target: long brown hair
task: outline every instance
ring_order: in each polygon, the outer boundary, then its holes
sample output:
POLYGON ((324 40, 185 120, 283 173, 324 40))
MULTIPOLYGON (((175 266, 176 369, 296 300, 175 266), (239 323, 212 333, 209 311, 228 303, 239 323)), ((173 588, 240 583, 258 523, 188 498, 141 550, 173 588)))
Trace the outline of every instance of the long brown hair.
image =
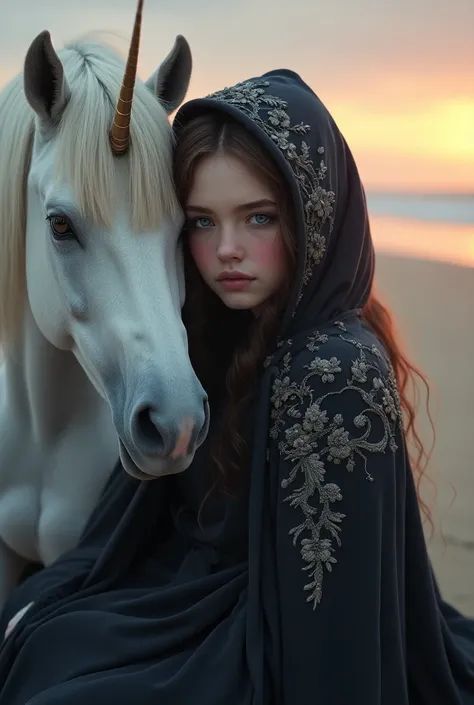
MULTIPOLYGON (((188 294, 182 314, 188 331, 190 355, 195 369, 210 397, 211 406, 222 399, 222 390, 226 391, 226 402, 218 413, 219 423, 213 430, 211 442, 213 464, 228 489, 233 484, 229 480, 233 473, 242 473, 243 468, 248 467, 249 450, 242 433, 242 424, 266 355, 276 340, 280 319, 286 304, 289 287, 294 275, 296 258, 295 243, 292 234, 293 210, 283 179, 270 154, 266 152, 252 135, 235 121, 216 113, 209 112, 190 121, 182 130, 175 157, 175 180, 180 202, 185 204, 191 190, 196 170, 202 160, 221 151, 243 161, 248 168, 271 189, 278 204, 282 237, 287 252, 288 266, 286 279, 281 288, 266 304, 257 318, 247 312, 229 310, 204 283, 197 270, 184 238, 188 294), (225 326, 220 326, 220 320, 225 321, 225 326)), ((394 369, 400 392, 407 436, 411 438, 415 452, 412 462, 412 469, 418 480, 424 472, 428 457, 416 428, 415 405, 407 393, 410 382, 416 390, 420 381, 429 393, 428 383, 422 373, 413 366, 401 351, 395 332, 391 313, 372 292, 363 312, 363 318, 385 347, 394 369)), ((420 499, 421 506, 429 519, 429 511, 420 499)))
POLYGON ((404 419, 405 431, 408 443, 411 465, 417 485, 419 504, 424 515, 433 528, 430 509, 420 496, 420 485, 429 462, 433 446, 426 450, 417 426, 417 412, 420 402, 420 394, 424 392, 427 414, 433 436, 433 444, 435 437, 434 426, 430 410, 430 387, 426 376, 408 358, 402 351, 395 325, 394 319, 387 306, 383 304, 379 297, 372 291, 368 301, 363 310, 363 318, 383 345, 388 355, 396 376, 404 419))

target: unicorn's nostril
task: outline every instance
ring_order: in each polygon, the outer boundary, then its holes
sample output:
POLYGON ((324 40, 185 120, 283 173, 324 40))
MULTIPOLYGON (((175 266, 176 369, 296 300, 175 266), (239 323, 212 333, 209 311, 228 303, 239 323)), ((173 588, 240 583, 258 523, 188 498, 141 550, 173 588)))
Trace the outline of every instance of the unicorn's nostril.
POLYGON ((136 413, 133 425, 135 438, 139 445, 145 444, 147 446, 153 447, 153 452, 166 455, 168 451, 163 434, 154 420, 157 415, 157 411, 153 406, 148 406, 143 408, 136 413))

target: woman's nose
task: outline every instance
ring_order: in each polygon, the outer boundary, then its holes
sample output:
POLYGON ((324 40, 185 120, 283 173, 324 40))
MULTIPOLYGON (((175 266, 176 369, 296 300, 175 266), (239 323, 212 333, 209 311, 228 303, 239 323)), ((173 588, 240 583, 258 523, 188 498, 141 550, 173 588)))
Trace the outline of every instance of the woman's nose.
POLYGON ((223 261, 236 260, 243 260, 244 251, 241 243, 234 230, 230 229, 222 232, 218 245, 217 252, 218 257, 223 261))

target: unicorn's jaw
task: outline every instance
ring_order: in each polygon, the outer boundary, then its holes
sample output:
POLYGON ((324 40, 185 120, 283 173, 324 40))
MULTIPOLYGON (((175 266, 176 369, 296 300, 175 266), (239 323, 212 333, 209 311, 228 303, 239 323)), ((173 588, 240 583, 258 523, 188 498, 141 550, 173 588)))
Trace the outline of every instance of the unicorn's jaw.
POLYGON ((12 347, 8 350, 2 365, 6 385, 4 402, 11 418, 20 423, 25 435, 30 434, 39 447, 55 446, 69 427, 80 426, 96 423, 99 417, 107 430, 107 437, 109 441, 114 428, 107 400, 100 396, 85 371, 73 353, 68 350, 61 349, 51 344, 39 329, 27 300, 25 305, 21 331, 12 347))

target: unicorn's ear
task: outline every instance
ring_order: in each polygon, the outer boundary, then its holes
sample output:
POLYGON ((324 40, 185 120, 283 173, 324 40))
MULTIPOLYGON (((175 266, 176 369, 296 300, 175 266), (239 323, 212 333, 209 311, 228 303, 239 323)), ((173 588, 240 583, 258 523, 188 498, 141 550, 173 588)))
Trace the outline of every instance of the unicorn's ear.
POLYGON ((182 102, 188 90, 192 69, 192 54, 187 40, 183 36, 177 35, 173 48, 155 72, 146 83, 147 87, 151 90, 159 97, 165 108, 168 114, 172 113, 182 102))
POLYGON ((52 45, 51 37, 49 31, 42 31, 32 43, 26 55, 24 65, 24 87, 25 95, 30 105, 37 115, 45 128, 50 127, 57 123, 70 97, 70 91, 65 78, 62 64, 52 45))

